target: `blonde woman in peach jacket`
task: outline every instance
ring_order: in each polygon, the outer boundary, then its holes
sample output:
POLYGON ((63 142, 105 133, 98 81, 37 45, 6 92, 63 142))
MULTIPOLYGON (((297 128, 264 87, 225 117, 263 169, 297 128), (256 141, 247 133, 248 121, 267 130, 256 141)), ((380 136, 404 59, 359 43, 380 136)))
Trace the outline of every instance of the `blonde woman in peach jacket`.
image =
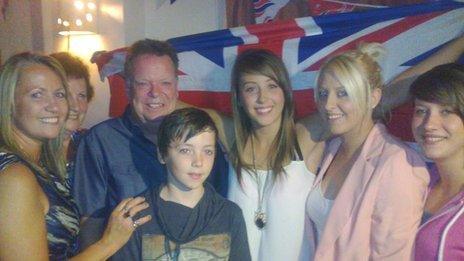
POLYGON ((334 138, 328 142, 318 175, 307 199, 305 228, 309 246, 313 247, 309 254, 314 260, 406 260, 410 257, 416 231, 420 221, 427 191, 429 176, 424 162, 418 154, 388 133, 384 125, 376 121, 374 110, 380 102, 382 91, 381 69, 376 60, 383 52, 381 44, 364 44, 354 50, 332 57, 321 69, 316 92, 316 97, 320 114, 326 121, 334 138))

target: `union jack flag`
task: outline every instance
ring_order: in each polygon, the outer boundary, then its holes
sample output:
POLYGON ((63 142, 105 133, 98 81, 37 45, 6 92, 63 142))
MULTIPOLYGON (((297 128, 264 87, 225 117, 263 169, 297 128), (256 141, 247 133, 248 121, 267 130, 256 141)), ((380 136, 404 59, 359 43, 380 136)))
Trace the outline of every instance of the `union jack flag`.
MULTIPOLYGON (((322 62, 329 56, 355 47, 360 42, 380 42, 386 47, 388 54, 382 65, 384 78, 388 80, 408 67, 417 63, 429 56, 445 44, 463 32, 464 24, 464 3, 449 1, 438 1, 424 4, 390 8, 374 9, 362 12, 340 14, 300 18, 288 21, 246 26, 175 38, 169 40, 179 52, 179 79, 180 99, 197 106, 214 108, 229 114, 231 113, 229 92, 230 74, 235 57, 244 50, 251 48, 266 48, 271 50, 282 58, 289 72, 293 86, 296 111, 298 118, 316 110, 313 95, 313 89, 318 70, 322 62)), ((125 49, 118 49, 100 56, 96 59, 102 77, 108 77, 111 90, 110 113, 112 117, 122 113, 127 103, 121 73, 124 61, 125 49)), ((405 125, 409 127, 409 119, 400 109, 398 114, 404 116, 394 120, 390 129, 395 134, 405 139, 412 139, 405 125)))

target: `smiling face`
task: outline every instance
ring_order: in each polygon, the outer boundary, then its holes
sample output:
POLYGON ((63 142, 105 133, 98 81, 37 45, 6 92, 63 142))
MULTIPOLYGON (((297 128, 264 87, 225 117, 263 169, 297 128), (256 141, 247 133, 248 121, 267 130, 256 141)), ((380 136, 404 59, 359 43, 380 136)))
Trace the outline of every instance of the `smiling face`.
MULTIPOLYGON (((328 123, 330 130, 333 135, 353 136, 354 138, 358 133, 363 133, 371 127, 373 123, 372 116, 372 109, 377 105, 380 100, 381 94, 381 90, 377 88, 371 91, 370 105, 364 107, 368 107, 367 111, 362 111, 349 95, 348 90, 344 87, 333 73, 329 71, 326 71, 322 73, 317 90, 318 102, 317 100, 318 109, 322 116, 328 123)), ((353 90, 353 93, 360 90, 353 90)))
POLYGON ((177 79, 174 64, 168 55, 159 56, 148 54, 139 56, 135 61, 133 68, 133 80, 131 88, 131 101, 134 111, 142 122, 150 121, 170 113, 175 109, 178 94, 177 91, 177 79))
POLYGON ((185 141, 171 142, 166 154, 163 159, 159 154, 160 162, 165 163, 168 170, 168 183, 175 186, 182 191, 202 190, 204 181, 208 178, 213 166, 215 157, 215 145, 216 136, 213 131, 203 131, 185 141))
POLYGON ((421 147, 426 157, 427 157, 435 161, 446 160, 454 158, 461 161, 464 157, 464 124, 462 119, 454 109, 449 106, 443 105, 436 103, 428 102, 416 99, 414 113, 412 123, 412 129, 416 141, 421 147))
POLYGON ((84 120, 88 107, 88 99, 87 86, 84 78, 72 78, 68 80, 69 89, 68 93, 69 111, 65 126, 67 137, 74 131, 78 129, 82 124, 84 120))
POLYGON ((362 115, 357 109, 355 103, 352 102, 344 86, 334 77, 332 73, 324 73, 321 77, 320 83, 318 89, 318 108, 321 115, 328 123, 332 134, 337 135, 341 135, 356 131, 359 127, 363 119, 362 115))
POLYGON ((239 93, 240 99, 246 113, 251 120, 254 127, 257 128, 269 126, 280 126, 285 100, 284 93, 281 87, 271 78, 263 75, 253 74, 243 74, 240 82, 239 93))
POLYGON ((18 85, 15 92, 15 109, 13 115, 13 128, 19 137, 29 142, 41 142, 47 139, 52 139, 57 137, 62 126, 67 116, 68 108, 65 89, 59 77, 50 69, 46 66, 38 64, 33 64, 24 68, 19 77, 18 85))

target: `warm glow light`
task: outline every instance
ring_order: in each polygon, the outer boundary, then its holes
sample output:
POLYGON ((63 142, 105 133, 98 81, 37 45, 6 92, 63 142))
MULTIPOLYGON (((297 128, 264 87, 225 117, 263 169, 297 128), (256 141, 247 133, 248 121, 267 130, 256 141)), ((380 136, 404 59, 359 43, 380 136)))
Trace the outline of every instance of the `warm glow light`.
POLYGON ((76 1, 75 0, 74 5, 76 8, 76 9, 81 10, 84 8, 84 4, 80 1, 76 1))
POLYGON ((95 10, 96 8, 96 7, 95 3, 91 2, 90 1, 87 5, 87 7, 91 10, 95 10))
POLYGON ((63 22, 61 18, 58 18, 57 21, 58 24, 62 24, 62 22, 63 22))
POLYGON ((78 35, 76 36, 85 35, 97 35, 93 32, 89 31, 59 31, 58 34, 62 36, 74 36, 78 35))
POLYGON ((92 22, 93 21, 93 17, 92 14, 88 13, 86 15, 86 19, 88 22, 92 22))
POLYGON ((100 5, 100 11, 104 14, 114 19, 118 22, 123 22, 124 20, 123 9, 121 6, 123 5, 119 5, 113 4, 114 5, 108 4, 103 3, 101 4, 100 5))
POLYGON ((80 19, 76 19, 75 24, 78 26, 82 26, 82 20, 80 19))
POLYGON ((59 43, 58 50, 66 50, 82 58, 86 61, 90 60, 94 52, 106 49, 107 47, 104 46, 102 38, 100 35, 94 35, 71 35, 69 38, 69 50, 67 44, 67 40, 64 40, 59 43))
POLYGON ((71 24, 69 22, 65 20, 66 21, 63 21, 62 25, 63 23, 63 26, 67 27, 71 24))

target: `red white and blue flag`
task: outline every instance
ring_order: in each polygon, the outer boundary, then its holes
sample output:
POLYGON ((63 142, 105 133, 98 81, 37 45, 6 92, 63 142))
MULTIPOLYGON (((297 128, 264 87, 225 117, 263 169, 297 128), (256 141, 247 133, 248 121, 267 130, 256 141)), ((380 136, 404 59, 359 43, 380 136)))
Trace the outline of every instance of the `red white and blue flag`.
MULTIPOLYGON (((424 4, 390 8, 374 9, 366 11, 311 17, 298 18, 293 20, 226 29, 205 33, 175 38, 169 40, 179 53, 179 79, 180 99, 197 106, 213 108, 230 114, 230 78, 231 68, 238 53, 250 48, 268 48, 281 57, 287 66, 293 86, 297 117, 305 116, 316 109, 313 96, 313 88, 319 67, 327 57, 339 52, 354 48, 360 42, 382 42, 389 53, 382 64, 384 77, 387 81, 400 72, 426 58, 448 42, 463 32, 464 26, 464 4, 452 1, 438 1, 424 4)), ((125 95, 124 82, 121 74, 125 55, 125 49, 118 49, 99 56, 97 62, 102 77, 108 77, 111 91, 110 116, 120 115, 127 103, 125 95)), ((397 135, 405 139, 411 139, 408 129, 409 117, 400 109, 397 113, 399 117, 390 128, 397 135)))

